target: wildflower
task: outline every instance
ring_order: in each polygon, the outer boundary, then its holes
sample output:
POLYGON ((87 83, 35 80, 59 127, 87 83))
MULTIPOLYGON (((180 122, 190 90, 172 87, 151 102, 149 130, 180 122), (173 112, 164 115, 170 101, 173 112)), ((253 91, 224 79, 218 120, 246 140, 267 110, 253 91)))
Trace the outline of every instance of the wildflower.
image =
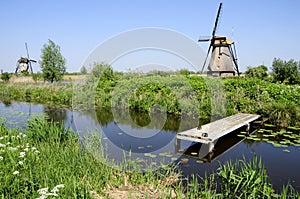
POLYGON ((25 148, 24 151, 26 152, 30 149, 27 148, 25 148))
POLYGON ((19 171, 15 171, 14 170, 13 175, 15 175, 19 174, 19 171))
POLYGON ((64 188, 64 184, 60 184, 56 186, 50 191, 55 194, 59 191, 59 188, 64 188))
POLYGON ((34 153, 38 153, 37 154, 41 152, 37 151, 39 150, 35 150, 34 153))
POLYGON ((48 188, 42 188, 38 190, 38 193, 41 195, 46 195, 48 192, 48 188))
POLYGON ((3 135, 2 137, 1 135, 0 140, 4 139, 3 135))
POLYGON ((20 152, 20 158, 23 158, 25 156, 25 152, 20 152))
POLYGON ((3 160, 3 158, 4 157, 0 156, 0 160, 3 160))
POLYGON ((23 165, 23 161, 19 161, 18 163, 19 165, 23 165))
POLYGON ((6 142, 8 143, 6 145, 12 144, 10 142, 6 142))
POLYGON ((34 151, 37 150, 35 147, 30 148, 34 151))
POLYGON ((7 145, 0 143, 0 147, 5 147, 7 145))
POLYGON ((8 147, 8 150, 15 151, 18 149, 14 147, 8 147))

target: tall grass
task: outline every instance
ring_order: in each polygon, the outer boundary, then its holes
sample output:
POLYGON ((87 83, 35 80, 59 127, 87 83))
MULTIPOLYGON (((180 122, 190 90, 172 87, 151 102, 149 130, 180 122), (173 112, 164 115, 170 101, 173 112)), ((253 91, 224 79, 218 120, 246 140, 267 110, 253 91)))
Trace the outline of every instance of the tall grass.
MULTIPOLYGON (((0 159, 0 198, 37 198, 46 195, 56 194, 62 198, 93 198, 95 193, 98 195, 107 196, 110 187, 118 187, 124 185, 125 179, 129 180, 129 184, 133 185, 142 184, 156 188, 162 180, 162 172, 149 172, 145 174, 139 173, 129 173, 118 170, 104 163, 97 158, 88 150, 84 148, 79 139, 73 131, 64 129, 63 125, 49 122, 43 117, 37 117, 30 120, 26 128, 26 132, 14 129, 7 129, 2 123, 0 126, 0 139, 1 146, 0 159)), ((171 187, 161 187, 162 192, 167 194, 171 187)), ((164 171, 169 171, 167 175, 172 176, 173 172, 168 169, 164 171)))
POLYGON ((203 177, 202 181, 196 176, 190 178, 186 184, 180 176, 180 171, 174 172, 178 169, 169 166, 163 167, 159 170, 142 173, 138 172, 132 172, 134 167, 139 167, 135 162, 126 161, 121 164, 120 169, 110 166, 104 154, 96 150, 98 156, 93 155, 93 149, 102 149, 101 140, 93 134, 85 139, 84 145, 73 131, 66 129, 60 124, 49 122, 43 117, 37 117, 29 120, 25 130, 15 129, 9 129, 1 122, 0 127, 0 198, 45 198, 49 196, 56 196, 60 198, 99 198, 104 197, 115 198, 123 193, 122 197, 143 198, 245 198, 278 198, 299 197, 298 193, 289 185, 283 188, 282 194, 275 194, 261 160, 255 157, 252 161, 241 160, 234 163, 229 162, 221 166, 216 174, 203 177))
POLYGON ((200 119, 205 119, 210 118, 216 114, 223 115, 224 114, 231 115, 239 112, 252 113, 256 113, 270 119, 271 123, 284 127, 291 126, 300 126, 300 85, 285 85, 268 82, 260 79, 250 78, 238 78, 226 79, 219 81, 223 87, 214 79, 195 76, 141 76, 136 74, 129 77, 125 74, 118 74, 108 78, 101 79, 94 84, 75 85, 74 90, 72 85, 33 83, 0 83, 0 96, 2 99, 64 105, 71 106, 73 101, 73 105, 78 105, 89 108, 90 106, 107 107, 114 106, 120 108, 128 108, 144 111, 160 110, 179 115, 195 115, 199 114, 200 119), (215 94, 223 90, 226 100, 226 104, 218 103, 212 103, 215 98, 215 94), (73 90, 78 91, 73 95, 73 90), (226 110, 222 109, 226 106, 226 110))

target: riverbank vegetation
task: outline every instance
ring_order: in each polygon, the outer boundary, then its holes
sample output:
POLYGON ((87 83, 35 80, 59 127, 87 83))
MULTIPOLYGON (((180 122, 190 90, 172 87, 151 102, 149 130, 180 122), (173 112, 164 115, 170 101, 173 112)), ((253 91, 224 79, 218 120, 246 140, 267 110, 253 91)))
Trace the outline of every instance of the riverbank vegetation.
POLYGON ((63 127, 63 125, 48 121, 43 117, 39 116, 29 120, 25 130, 17 129, 9 129, 2 124, 0 126, 0 198, 45 198, 52 196, 56 196, 60 198, 143 198, 224 198, 238 195, 243 198, 276 198, 299 197, 298 193, 290 186, 283 187, 282 193, 275 193, 260 159, 255 157, 251 160, 242 160, 235 162, 229 162, 221 166, 216 173, 205 177, 201 180, 195 176, 187 181, 181 177, 179 172, 172 166, 163 167, 159 170, 142 173, 127 171, 125 165, 120 165, 121 170, 110 166, 104 155, 94 156, 89 146, 93 147, 96 143, 98 147, 102 147, 101 141, 93 136, 87 137, 81 141, 73 131, 63 127), (83 140, 85 144, 81 145, 83 140))
POLYGON ((300 126, 300 88, 299 84, 291 85, 275 83, 266 79, 237 77, 222 79, 217 79, 192 75, 167 75, 126 73, 114 72, 109 65, 98 64, 100 65, 94 68, 86 84, 65 84, 31 83, 0 83, 0 98, 5 99, 42 103, 59 104, 69 106, 73 106, 72 101, 79 105, 85 106, 88 102, 91 106, 106 107, 115 106, 119 108, 125 108, 136 109, 142 111, 164 111, 171 114, 194 116, 198 115, 200 119, 208 120, 213 117, 217 118, 227 115, 231 115, 239 112, 260 114, 271 123, 282 127, 295 126, 300 126))

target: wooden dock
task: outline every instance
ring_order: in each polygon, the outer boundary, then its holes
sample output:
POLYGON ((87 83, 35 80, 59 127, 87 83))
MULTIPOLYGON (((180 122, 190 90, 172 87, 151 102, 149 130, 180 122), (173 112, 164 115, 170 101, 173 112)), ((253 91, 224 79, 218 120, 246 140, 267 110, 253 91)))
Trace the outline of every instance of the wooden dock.
POLYGON ((181 140, 186 140, 210 145, 209 146, 209 151, 212 151, 213 148, 218 139, 244 126, 247 126, 248 131, 250 127, 250 123, 260 118, 260 116, 255 114, 248 114, 240 113, 209 123, 202 126, 201 125, 201 129, 195 128, 181 132, 177 134, 176 139, 181 140))

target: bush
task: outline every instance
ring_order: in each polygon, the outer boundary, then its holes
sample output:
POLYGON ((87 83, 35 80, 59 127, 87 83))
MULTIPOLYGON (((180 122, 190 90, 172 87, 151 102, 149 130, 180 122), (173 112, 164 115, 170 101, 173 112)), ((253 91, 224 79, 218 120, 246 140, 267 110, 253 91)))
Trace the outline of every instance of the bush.
POLYGON ((247 77, 258 78, 263 79, 267 77, 268 75, 267 70, 268 72, 268 68, 266 66, 262 65, 260 65, 260 66, 252 68, 249 67, 247 71, 245 73, 247 77))
POLYGON ((114 79, 114 73, 112 67, 108 64, 106 64, 102 62, 103 63, 94 63, 94 66, 92 70, 91 69, 90 81, 97 81, 101 79, 102 80, 110 80, 114 79))
POLYGON ((6 82, 8 82, 11 76, 8 72, 5 72, 1 74, 1 79, 6 82))

